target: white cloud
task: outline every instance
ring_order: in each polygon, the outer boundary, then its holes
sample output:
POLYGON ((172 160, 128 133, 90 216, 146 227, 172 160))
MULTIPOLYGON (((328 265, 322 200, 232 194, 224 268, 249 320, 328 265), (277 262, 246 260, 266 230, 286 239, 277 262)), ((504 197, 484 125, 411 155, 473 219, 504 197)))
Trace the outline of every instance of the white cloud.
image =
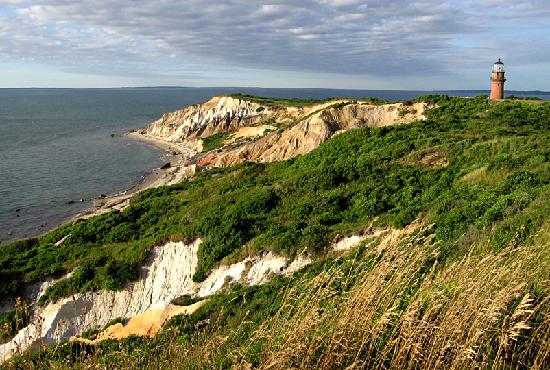
POLYGON ((66 0, 44 0, 38 5, 29 1, 0 0, 0 61, 20 61, 31 60, 52 65, 71 72, 82 70, 87 73, 158 74, 199 73, 208 74, 207 68, 250 68, 270 70, 287 70, 327 73, 381 75, 389 77, 439 75, 449 72, 449 60, 462 57, 465 65, 490 61, 502 49, 527 64, 536 56, 538 62, 550 62, 550 54, 539 52, 550 48, 549 33, 544 25, 550 12, 549 1, 507 1, 477 2, 424 0, 413 2, 402 0, 387 1, 381 0, 275 0, 268 3, 238 0, 216 1, 157 1, 105 0, 101 2, 77 2, 66 0), (535 50, 520 43, 521 36, 537 34, 539 45, 535 50))
POLYGON ((363 0, 321 0, 320 3, 323 4, 327 4, 331 6, 340 7, 360 4, 364 2, 363 0))

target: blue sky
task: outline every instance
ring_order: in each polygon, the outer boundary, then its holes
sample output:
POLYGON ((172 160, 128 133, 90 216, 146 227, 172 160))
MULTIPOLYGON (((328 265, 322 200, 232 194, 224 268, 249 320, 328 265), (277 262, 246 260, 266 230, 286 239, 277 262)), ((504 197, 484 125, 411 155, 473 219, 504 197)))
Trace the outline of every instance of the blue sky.
POLYGON ((89 1, 49 0, 30 2, 23 0, 0 0, 0 87, 103 87, 164 85, 197 86, 321 87, 334 88, 399 89, 488 89, 491 65, 499 57, 503 58, 507 72, 507 89, 550 91, 550 0, 525 1, 493 0, 474 1, 330 0, 285 0, 268 2, 239 0, 214 1, 120 0, 89 1))

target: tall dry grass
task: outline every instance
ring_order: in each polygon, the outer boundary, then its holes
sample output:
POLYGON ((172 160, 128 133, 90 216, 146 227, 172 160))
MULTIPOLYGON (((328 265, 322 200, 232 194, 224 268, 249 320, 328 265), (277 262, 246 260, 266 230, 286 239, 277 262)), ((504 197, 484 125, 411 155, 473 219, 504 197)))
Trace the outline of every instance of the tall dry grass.
MULTIPOLYGON (((550 316, 548 268, 550 264, 550 244, 520 246, 510 245, 497 254, 481 255, 476 254, 478 246, 474 245, 466 256, 445 266, 438 266, 439 247, 426 229, 415 235, 399 235, 400 231, 393 231, 383 238, 376 249, 366 258, 359 260, 346 271, 337 266, 322 273, 311 282, 303 281, 307 287, 290 291, 277 315, 260 327, 251 340, 266 342, 261 369, 334 369, 338 368, 417 369, 509 369, 522 368, 545 369, 550 365, 550 316), (348 281, 354 286, 343 295, 337 290, 348 281), (398 236, 403 236, 402 241, 396 242, 398 236)), ((241 364, 247 363, 243 357, 241 364)))
POLYGON ((228 330, 223 321, 217 322, 222 314, 194 323, 194 334, 182 343, 178 327, 170 328, 155 339, 130 345, 73 350, 73 360, 64 355, 57 358, 50 356, 46 361, 26 362, 12 368, 69 368, 90 369, 123 368, 201 369, 220 368, 245 369, 460 369, 548 369, 550 361, 550 226, 528 243, 517 245, 513 242, 497 254, 488 252, 487 240, 478 241, 464 257, 442 265, 441 247, 428 227, 414 224, 403 230, 389 230, 375 241, 344 256, 335 256, 336 261, 316 275, 305 273, 286 288, 282 305, 275 315, 259 324, 244 319, 228 330))

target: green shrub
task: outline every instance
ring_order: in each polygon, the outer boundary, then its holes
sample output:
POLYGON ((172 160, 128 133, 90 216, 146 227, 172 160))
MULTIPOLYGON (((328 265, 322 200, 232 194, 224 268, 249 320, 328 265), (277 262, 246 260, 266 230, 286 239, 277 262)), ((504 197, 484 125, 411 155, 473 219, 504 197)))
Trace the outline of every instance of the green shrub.
POLYGON ((210 136, 202 138, 202 145, 203 147, 202 152, 207 152, 212 150, 217 149, 223 146, 225 141, 231 133, 229 132, 220 132, 210 136))

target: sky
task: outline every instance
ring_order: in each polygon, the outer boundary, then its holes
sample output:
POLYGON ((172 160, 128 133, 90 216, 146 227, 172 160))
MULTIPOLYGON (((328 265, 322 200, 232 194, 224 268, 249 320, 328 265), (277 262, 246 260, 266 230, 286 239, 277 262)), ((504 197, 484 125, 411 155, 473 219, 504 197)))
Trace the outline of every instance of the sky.
POLYGON ((215 1, 201 0, 174 1, 106 0, 101 1, 47 0, 29 2, 24 0, 0 0, 0 87, 109 87, 132 86, 216 86, 313 87, 361 89, 488 89, 492 64, 500 57, 505 64, 508 90, 550 90, 550 0, 523 1, 519 0, 432 0, 412 1, 390 0, 283 0, 270 2, 238 0, 215 1))

